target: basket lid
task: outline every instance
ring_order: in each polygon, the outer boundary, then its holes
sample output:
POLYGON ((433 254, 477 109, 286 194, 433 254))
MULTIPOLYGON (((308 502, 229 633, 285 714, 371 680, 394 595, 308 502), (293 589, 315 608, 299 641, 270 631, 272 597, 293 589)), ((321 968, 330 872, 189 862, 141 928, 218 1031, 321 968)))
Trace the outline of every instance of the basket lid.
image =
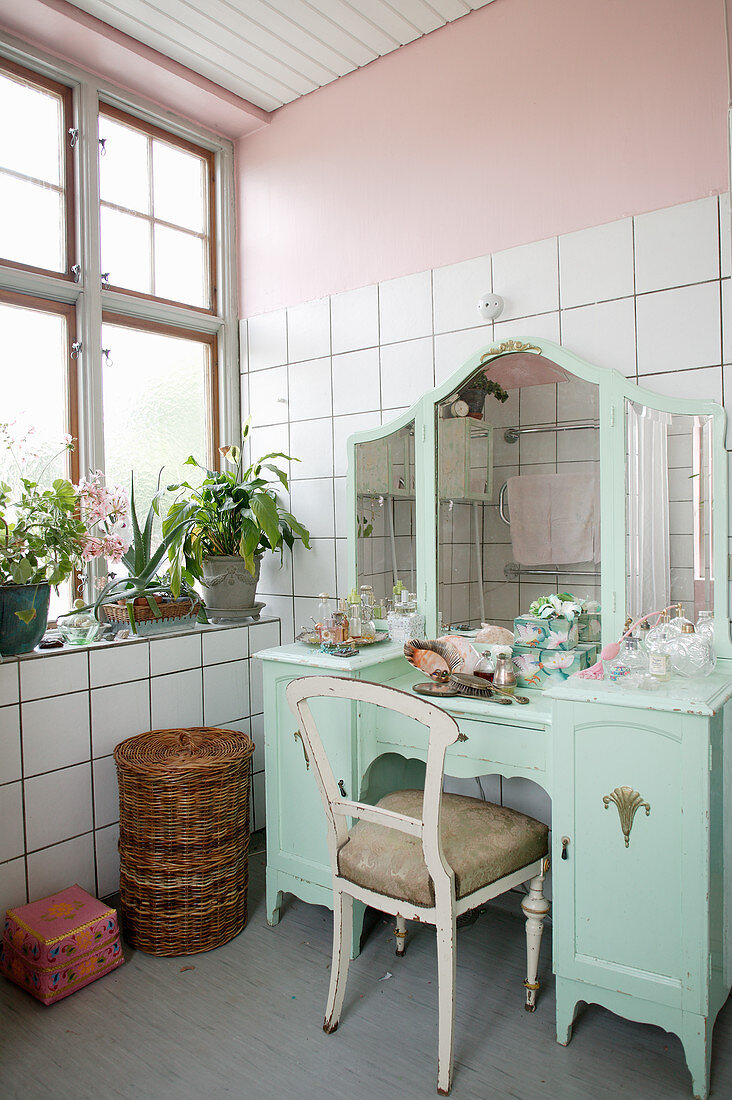
POLYGON ((129 738, 117 745, 114 751, 114 758, 118 764, 148 773, 158 771, 162 773, 183 772, 248 760, 254 750, 254 743, 248 735, 238 731, 213 727, 191 727, 149 731, 129 738))

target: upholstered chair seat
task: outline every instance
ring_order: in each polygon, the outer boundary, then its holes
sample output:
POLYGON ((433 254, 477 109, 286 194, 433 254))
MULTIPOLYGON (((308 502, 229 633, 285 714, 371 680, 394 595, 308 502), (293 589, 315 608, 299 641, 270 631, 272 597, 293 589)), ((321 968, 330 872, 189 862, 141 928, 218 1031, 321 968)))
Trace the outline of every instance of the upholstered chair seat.
MULTIPOLYGON (((441 838, 444 855, 454 872, 456 897, 460 899, 540 859, 548 853, 548 826, 517 811, 472 797, 453 794, 442 794, 441 838)), ((359 820, 349 832, 347 841, 338 852, 339 874, 354 884, 387 896, 409 902, 416 906, 431 907, 435 905, 434 885, 424 860, 421 839, 366 820, 359 820)), ((403 790, 390 793, 378 801, 378 806, 414 818, 421 818, 424 792, 420 790, 403 790)))

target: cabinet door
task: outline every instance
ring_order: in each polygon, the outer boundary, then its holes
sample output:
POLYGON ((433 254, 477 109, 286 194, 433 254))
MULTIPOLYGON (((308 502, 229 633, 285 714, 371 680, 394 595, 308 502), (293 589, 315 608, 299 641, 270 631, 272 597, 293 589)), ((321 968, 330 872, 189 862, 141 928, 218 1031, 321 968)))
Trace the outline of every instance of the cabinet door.
POLYGON ((709 760, 707 719, 678 714, 590 704, 556 703, 553 721, 555 747, 553 829, 555 899, 555 967, 557 974, 691 1011, 704 1011, 708 946, 708 823, 709 760), (562 837, 568 837, 567 859, 562 859, 562 837))
MULTIPOLYGON (((285 696, 287 685, 296 676, 288 675, 277 679, 274 685, 274 714, 266 707, 267 741, 266 769, 268 802, 267 811, 268 847, 272 844, 280 856, 280 862, 292 860, 293 865, 287 868, 308 878, 315 867, 321 868, 329 882, 330 871, 325 812, 312 768, 306 758, 303 742, 294 732, 299 728, 285 696)), ((346 700, 326 699, 312 699, 310 706, 332 766, 336 781, 342 780, 348 796, 352 797, 352 766, 355 731, 355 705, 346 700)))

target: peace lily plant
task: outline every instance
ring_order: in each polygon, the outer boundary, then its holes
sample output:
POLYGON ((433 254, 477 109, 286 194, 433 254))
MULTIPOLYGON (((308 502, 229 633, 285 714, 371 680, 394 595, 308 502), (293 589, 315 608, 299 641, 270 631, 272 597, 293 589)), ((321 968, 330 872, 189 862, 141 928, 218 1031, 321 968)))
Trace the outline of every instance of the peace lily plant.
POLYGON ((277 487, 289 490, 288 475, 275 460, 300 461, 282 452, 269 453, 245 466, 244 451, 251 427, 248 419, 243 427, 241 444, 219 448, 226 467, 219 471, 207 469, 191 455, 184 463, 202 472, 201 484, 185 481, 168 488, 178 494, 163 521, 163 537, 171 540, 169 548, 171 588, 175 594, 183 583, 201 582, 206 607, 215 620, 247 618, 246 612, 258 613, 255 597, 262 555, 269 552, 282 554, 286 545, 291 551, 297 539, 310 550, 310 533, 285 506, 276 492, 277 487))

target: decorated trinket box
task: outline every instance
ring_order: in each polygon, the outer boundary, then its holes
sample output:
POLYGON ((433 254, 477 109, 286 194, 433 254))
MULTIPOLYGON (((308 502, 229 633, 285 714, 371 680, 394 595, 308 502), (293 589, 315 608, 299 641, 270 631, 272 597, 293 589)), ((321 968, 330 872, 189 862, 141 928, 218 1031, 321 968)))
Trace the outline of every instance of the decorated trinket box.
POLYGON ((89 894, 76 884, 62 891, 26 905, 10 909, 6 913, 2 943, 0 947, 0 971, 10 980, 25 989, 44 1004, 49 1005, 69 995, 124 963, 116 912, 89 894))
POLYGON ((601 613, 599 610, 592 612, 582 612, 577 619, 579 642, 584 643, 599 642, 601 638, 601 613))
POLYGON ((525 615, 514 618, 514 635, 515 643, 522 647, 535 648, 545 650, 572 650, 577 646, 579 639, 578 626, 576 622, 571 622, 564 618, 541 618, 530 615, 525 615))
POLYGON ((580 643, 570 650, 552 649, 542 649, 518 644, 513 646, 513 662, 519 687, 543 689, 547 686, 554 686, 565 681, 573 674, 591 666, 597 660, 597 645, 580 643))

